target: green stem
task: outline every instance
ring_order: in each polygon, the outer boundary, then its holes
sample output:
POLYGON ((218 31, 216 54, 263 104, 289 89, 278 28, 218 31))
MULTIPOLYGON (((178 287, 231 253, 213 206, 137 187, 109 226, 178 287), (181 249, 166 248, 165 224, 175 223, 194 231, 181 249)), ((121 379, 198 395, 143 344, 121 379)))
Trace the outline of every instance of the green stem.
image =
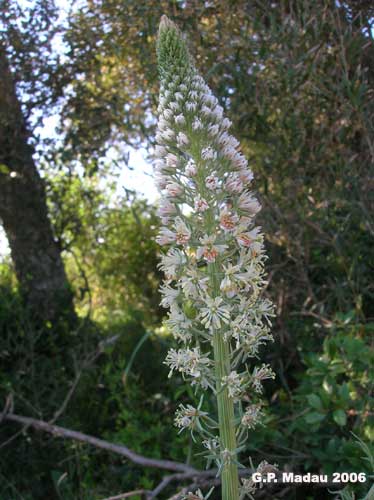
MULTIPOLYGON (((227 450, 231 455, 231 460, 223 466, 221 477, 222 485, 222 500, 239 500, 239 485, 238 468, 232 459, 236 459, 235 452, 237 446, 234 417, 234 404, 233 399, 229 397, 228 390, 226 387, 222 387, 222 378, 230 374, 230 355, 228 342, 224 340, 221 330, 215 330, 213 338, 213 344, 216 380, 217 398, 219 429, 220 439, 222 446, 222 451, 227 450)), ((214 290, 214 296, 219 295, 219 283, 217 279, 217 275, 218 267, 216 262, 208 265, 211 282, 214 290)))

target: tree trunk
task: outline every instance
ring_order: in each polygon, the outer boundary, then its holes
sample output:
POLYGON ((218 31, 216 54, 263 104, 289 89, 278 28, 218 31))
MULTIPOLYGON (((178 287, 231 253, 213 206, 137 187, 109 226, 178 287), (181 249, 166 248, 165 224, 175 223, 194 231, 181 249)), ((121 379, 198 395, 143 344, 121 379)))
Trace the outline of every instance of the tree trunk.
POLYGON ((10 245, 12 258, 22 294, 28 309, 33 317, 46 321, 52 321, 67 314, 74 318, 72 297, 58 246, 54 239, 51 223, 48 217, 44 184, 35 166, 32 147, 28 143, 29 134, 15 89, 15 85, 4 49, 0 44, 0 216, 10 245))

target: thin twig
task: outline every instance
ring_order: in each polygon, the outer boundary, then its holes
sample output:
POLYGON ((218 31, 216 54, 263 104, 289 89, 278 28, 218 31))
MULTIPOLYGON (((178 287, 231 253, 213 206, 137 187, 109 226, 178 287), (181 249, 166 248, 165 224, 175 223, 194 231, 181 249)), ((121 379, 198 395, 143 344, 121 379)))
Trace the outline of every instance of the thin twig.
POLYGON ((129 498, 132 496, 139 495, 143 495, 148 493, 148 491, 146 490, 137 490, 133 491, 121 494, 114 496, 109 497, 102 500, 120 500, 124 499, 129 498))

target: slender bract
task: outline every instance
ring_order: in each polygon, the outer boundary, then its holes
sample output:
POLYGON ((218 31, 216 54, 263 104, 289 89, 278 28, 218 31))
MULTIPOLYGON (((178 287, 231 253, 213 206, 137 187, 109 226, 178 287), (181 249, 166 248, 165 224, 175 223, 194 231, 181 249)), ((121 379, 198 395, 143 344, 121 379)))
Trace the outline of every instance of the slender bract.
POLYGON ((251 190, 253 175, 236 139, 229 132, 231 121, 223 116, 223 110, 207 85, 197 71, 182 35, 173 22, 163 16, 160 24, 157 49, 160 79, 160 93, 155 172, 155 178, 162 195, 159 210, 163 225, 157 238, 158 244, 170 247, 159 265, 165 274, 165 281, 161 289, 163 296, 162 305, 169 308, 167 324, 181 346, 170 350, 166 359, 171 374, 174 370, 181 373, 202 396, 198 405, 180 405, 176 417, 176 424, 181 430, 190 429, 193 436, 200 434, 207 458, 217 464, 222 478, 222 499, 236 500, 251 492, 252 485, 247 482, 241 487, 238 476, 238 453, 247 439, 247 432, 261 420, 262 413, 258 395, 262 393, 262 380, 275 376, 267 365, 248 367, 248 360, 257 356, 260 346, 272 338, 270 332, 270 319, 273 315, 273 307, 270 301, 261 297, 261 292, 265 284, 263 234, 254 224, 254 219, 261 206, 251 190), (203 397, 210 390, 216 398, 216 415, 207 414, 203 397))

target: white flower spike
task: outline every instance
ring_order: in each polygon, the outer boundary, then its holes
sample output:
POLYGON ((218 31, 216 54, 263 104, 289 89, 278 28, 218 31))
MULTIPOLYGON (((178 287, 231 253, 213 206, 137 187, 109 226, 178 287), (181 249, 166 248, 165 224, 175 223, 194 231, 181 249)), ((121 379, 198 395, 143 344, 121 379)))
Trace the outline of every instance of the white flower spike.
MULTIPOLYGON (((163 225, 156 240, 162 246, 170 245, 159 266, 165 273, 165 282, 161 289, 163 306, 170 308, 166 323, 180 347, 169 351, 165 363, 170 367, 170 373, 179 372, 197 391, 211 390, 217 400, 218 416, 211 416, 201 409, 202 398, 197 409, 191 405, 181 405, 177 411, 175 423, 180 430, 188 429, 194 433, 199 433, 209 461, 215 462, 222 476, 222 500, 239 500, 238 452, 247 438, 248 431, 260 423, 263 416, 258 396, 263 392, 262 381, 275 377, 269 366, 249 367, 244 363, 258 355, 259 348, 272 338, 270 330, 273 307, 269 300, 260 297, 266 283, 264 276, 264 253, 263 236, 253 220, 262 207, 252 191, 253 174, 237 140, 230 133, 231 121, 223 116, 223 110, 207 85, 198 73, 182 35, 174 23, 164 16, 160 24, 157 47, 160 81, 159 117, 155 153, 155 181, 161 193, 159 212, 163 225), (212 429, 217 429, 218 436, 212 435, 212 429)), ((200 490, 188 494, 185 498, 207 499, 200 490)))

